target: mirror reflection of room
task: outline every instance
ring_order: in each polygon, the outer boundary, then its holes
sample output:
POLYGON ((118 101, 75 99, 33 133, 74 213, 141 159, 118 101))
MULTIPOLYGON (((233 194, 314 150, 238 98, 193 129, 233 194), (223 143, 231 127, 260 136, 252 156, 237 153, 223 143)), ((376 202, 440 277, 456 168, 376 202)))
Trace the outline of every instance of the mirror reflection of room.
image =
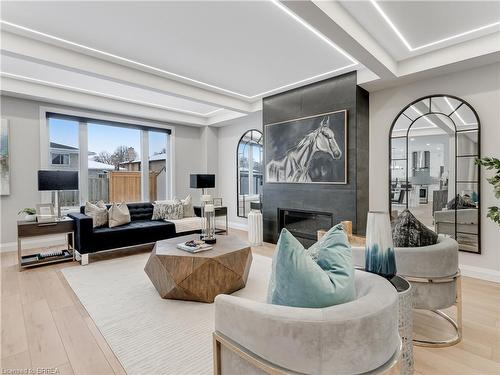
POLYGON ((439 96, 423 99, 407 107, 394 122, 391 138, 390 186, 391 208, 392 215, 396 216, 406 208, 422 223, 439 234, 458 239, 460 250, 478 252, 479 248, 478 212, 479 208, 479 170, 474 161, 479 155, 479 124, 476 115, 466 103, 451 97, 439 96))

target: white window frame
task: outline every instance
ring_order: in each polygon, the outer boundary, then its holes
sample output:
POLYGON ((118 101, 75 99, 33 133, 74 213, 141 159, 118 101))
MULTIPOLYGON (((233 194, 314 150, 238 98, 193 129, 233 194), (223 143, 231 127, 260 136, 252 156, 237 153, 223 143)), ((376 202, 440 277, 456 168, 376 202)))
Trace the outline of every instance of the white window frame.
MULTIPOLYGON (((136 125, 140 127, 147 127, 157 131, 167 130, 171 132, 166 134, 166 143, 165 147, 167 152, 166 169, 166 191, 167 199, 172 199, 175 195, 174 183, 175 169, 175 126, 143 120, 130 119, 129 117, 104 114, 60 107, 39 106, 40 122, 40 169, 51 169, 64 167, 64 165, 52 164, 50 157, 49 123, 47 117, 47 113, 56 113, 62 115, 95 119, 105 122, 118 123, 123 123, 129 125, 136 125)), ((88 199, 88 157, 81 157, 88 155, 88 139, 87 126, 86 122, 79 122, 79 186, 80 204, 83 205, 88 199)), ((143 201, 149 201, 149 163, 142 162, 141 171, 141 197, 143 201)), ((149 160, 149 135, 147 129, 141 129, 141 161, 149 160)), ((41 202, 46 203, 51 201, 52 197, 51 192, 40 192, 41 202)))

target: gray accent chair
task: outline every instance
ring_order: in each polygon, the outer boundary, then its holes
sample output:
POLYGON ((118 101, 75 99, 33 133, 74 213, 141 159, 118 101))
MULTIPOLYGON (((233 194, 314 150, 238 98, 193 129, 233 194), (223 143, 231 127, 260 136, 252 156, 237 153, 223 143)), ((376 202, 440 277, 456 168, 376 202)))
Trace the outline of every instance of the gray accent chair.
MULTIPOLYGON (((441 347, 453 345, 461 341, 462 335, 462 316, 461 283, 460 271, 458 267, 458 243, 452 238, 439 235, 436 245, 413 248, 395 248, 396 264, 398 275, 402 276, 411 283, 413 291, 413 303, 415 309, 429 310, 448 321, 455 328, 456 334, 453 338, 442 340, 423 340, 413 339, 416 345, 432 347, 441 347), (440 310, 456 305, 457 311, 457 317, 456 321, 440 310)), ((353 260, 356 267, 364 267, 365 261, 365 249, 361 247, 352 247, 353 260)))
POLYGON ((399 359, 401 348, 401 341, 398 331, 398 297, 395 288, 382 277, 361 271, 355 271, 357 297, 355 301, 325 308, 298 308, 264 303, 229 295, 218 295, 215 300, 214 365, 214 374, 246 375, 259 374, 370 374, 382 372, 395 365, 399 359))

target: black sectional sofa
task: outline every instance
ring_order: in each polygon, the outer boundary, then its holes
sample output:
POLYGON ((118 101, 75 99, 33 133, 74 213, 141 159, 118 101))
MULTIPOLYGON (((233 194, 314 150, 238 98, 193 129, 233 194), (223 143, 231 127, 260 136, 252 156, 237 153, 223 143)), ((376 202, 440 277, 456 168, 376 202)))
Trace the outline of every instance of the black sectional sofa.
POLYGON ((132 221, 128 224, 112 228, 105 227, 93 228, 92 222, 92 218, 84 214, 84 206, 80 207, 80 213, 71 213, 67 215, 74 220, 75 242, 75 248, 78 253, 83 254, 93 253, 104 250, 114 249, 138 245, 150 243, 165 239, 200 232, 198 231, 176 233, 175 225, 171 222, 160 220, 151 220, 153 212, 153 205, 150 203, 131 203, 126 205, 128 206, 132 221))

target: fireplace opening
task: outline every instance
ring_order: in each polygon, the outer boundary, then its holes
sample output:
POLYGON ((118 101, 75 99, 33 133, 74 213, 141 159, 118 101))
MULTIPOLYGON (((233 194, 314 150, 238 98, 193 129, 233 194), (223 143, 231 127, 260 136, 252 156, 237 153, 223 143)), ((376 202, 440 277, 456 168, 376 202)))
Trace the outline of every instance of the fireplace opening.
POLYGON ((333 213, 313 211, 306 210, 286 209, 278 208, 279 227, 278 229, 280 233, 283 228, 285 228, 299 240, 305 247, 309 247, 317 241, 317 230, 329 230, 333 225, 333 213))

